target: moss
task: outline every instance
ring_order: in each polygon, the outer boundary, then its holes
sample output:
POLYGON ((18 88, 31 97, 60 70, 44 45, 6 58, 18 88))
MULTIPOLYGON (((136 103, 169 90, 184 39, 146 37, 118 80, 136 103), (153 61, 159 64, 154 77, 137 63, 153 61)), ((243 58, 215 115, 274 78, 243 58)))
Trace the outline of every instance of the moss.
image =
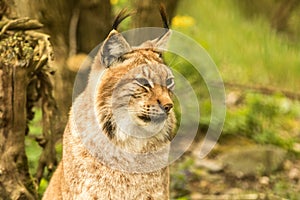
POLYGON ((25 62, 26 63, 32 58, 35 46, 37 45, 37 40, 26 34, 22 31, 21 31, 13 33, 9 34, 9 33, 6 35, 4 39, 0 40, 0 56, 2 60, 3 58, 2 62, 7 63, 25 62))

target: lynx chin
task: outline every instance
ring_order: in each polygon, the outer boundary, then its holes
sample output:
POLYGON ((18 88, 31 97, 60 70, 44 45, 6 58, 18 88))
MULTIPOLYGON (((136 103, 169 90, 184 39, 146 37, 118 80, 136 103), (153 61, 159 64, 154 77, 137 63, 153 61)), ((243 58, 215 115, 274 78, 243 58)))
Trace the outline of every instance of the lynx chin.
POLYGON ((63 154, 62 159, 52 178, 43 198, 47 200, 64 199, 105 199, 128 200, 139 199, 156 200, 169 199, 169 180, 168 157, 171 141, 174 137, 174 131, 176 120, 174 115, 172 98, 174 87, 174 77, 169 67, 165 65, 161 55, 171 35, 168 25, 165 10, 161 7, 161 14, 166 31, 158 38, 146 41, 138 46, 131 46, 117 30, 119 23, 128 16, 123 11, 116 17, 113 28, 101 46, 93 62, 86 89, 78 96, 73 104, 63 138, 63 154))

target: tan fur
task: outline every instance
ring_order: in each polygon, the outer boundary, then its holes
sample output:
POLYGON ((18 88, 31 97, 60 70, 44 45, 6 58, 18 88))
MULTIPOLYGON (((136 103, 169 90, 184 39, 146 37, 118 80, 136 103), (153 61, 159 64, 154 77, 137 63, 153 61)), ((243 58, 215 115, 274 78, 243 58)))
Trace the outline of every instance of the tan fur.
POLYGON ((156 50, 145 43, 141 48, 134 48, 123 55, 123 62, 116 61, 106 69, 100 61, 101 55, 96 56, 92 68, 88 85, 83 93, 79 95, 73 105, 71 110, 68 124, 63 137, 63 155, 62 160, 52 178, 43 198, 47 200, 66 199, 129 199, 143 199, 148 200, 155 199, 160 200, 169 198, 169 183, 168 154, 170 142, 174 136, 173 131, 175 124, 175 116, 172 110, 166 115, 164 122, 149 122, 139 119, 137 112, 155 116, 162 111, 161 105, 173 105, 171 98, 172 92, 165 84, 167 78, 172 75, 170 71, 164 64, 156 50), (125 108, 129 110, 136 125, 132 125, 127 116, 123 117, 123 110, 117 110, 122 107, 123 95, 127 93, 126 87, 128 91, 135 87, 135 96, 129 98, 125 108), (153 80, 152 87, 139 86, 139 82, 132 84, 132 80, 144 73, 153 80), (130 134, 136 131, 137 136, 144 133, 134 127, 143 127, 147 125, 153 131, 157 129, 157 133, 146 137, 138 137, 130 134), (124 120, 125 129, 118 125, 118 120, 124 120), (129 84, 128 89, 125 85, 129 84))

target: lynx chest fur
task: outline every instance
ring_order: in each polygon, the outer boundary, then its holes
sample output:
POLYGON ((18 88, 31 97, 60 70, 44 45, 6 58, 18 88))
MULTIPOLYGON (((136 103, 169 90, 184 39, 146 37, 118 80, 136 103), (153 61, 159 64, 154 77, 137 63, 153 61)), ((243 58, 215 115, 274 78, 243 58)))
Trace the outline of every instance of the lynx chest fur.
MULTIPOLYGON (((93 62, 88 84, 84 92, 79 95, 73 104, 70 114, 69 121, 63 137, 63 157, 51 180, 43 199, 127 199, 159 199, 169 199, 169 186, 168 155, 170 142, 174 136, 173 132, 175 124, 175 118, 173 110, 172 92, 174 87, 174 78, 172 72, 164 63, 161 56, 161 51, 165 46, 170 36, 170 29, 159 38, 145 42, 139 46, 135 47, 130 46, 123 36, 116 31, 116 27, 125 17, 119 16, 114 24, 114 28, 103 43, 93 62)), ((161 15, 166 23, 164 14, 161 15)))

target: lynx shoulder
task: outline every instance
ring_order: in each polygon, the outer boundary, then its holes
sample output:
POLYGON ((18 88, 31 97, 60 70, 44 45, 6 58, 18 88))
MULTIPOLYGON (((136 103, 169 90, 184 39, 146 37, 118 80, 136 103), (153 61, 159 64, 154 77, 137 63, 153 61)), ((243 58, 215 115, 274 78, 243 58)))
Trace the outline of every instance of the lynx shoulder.
MULTIPOLYGON (((174 77, 169 67, 164 64, 161 54, 169 39, 172 31, 168 30, 163 35, 153 40, 146 41, 138 46, 131 46, 117 30, 118 25, 127 15, 121 12, 116 19, 112 30, 101 46, 94 60, 86 89, 78 96, 73 104, 63 138, 63 154, 61 162, 56 170, 44 195, 43 199, 155 199, 169 199, 169 189, 168 154, 171 140, 174 136, 175 118, 172 97, 174 86, 174 77)), ((163 20, 167 29, 166 17, 163 11, 161 11, 163 20)))

